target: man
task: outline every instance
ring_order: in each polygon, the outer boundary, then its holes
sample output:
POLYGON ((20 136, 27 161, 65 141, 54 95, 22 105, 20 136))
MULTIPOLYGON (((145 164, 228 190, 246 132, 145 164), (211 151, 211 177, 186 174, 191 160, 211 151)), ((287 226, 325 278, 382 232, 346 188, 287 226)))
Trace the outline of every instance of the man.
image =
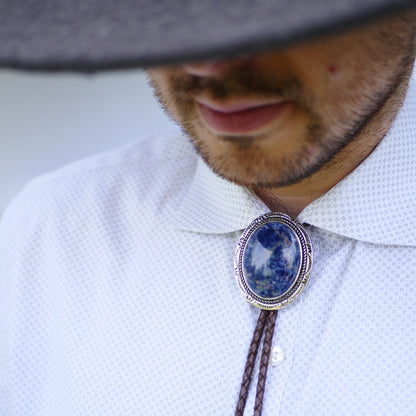
MULTIPOLYGON (((416 86, 411 77, 416 49, 416 23, 414 11, 407 11, 327 36, 276 49, 237 54, 216 59, 207 48, 206 60, 191 59, 186 63, 150 67, 148 72, 158 98, 186 132, 146 138, 116 151, 79 162, 33 181, 6 211, 0 229, 3 334, 0 409, 4 415, 161 415, 220 415, 237 414, 291 415, 415 414, 416 402, 415 333, 414 329, 416 250, 415 174, 416 86), (238 242, 260 264, 266 251, 239 238, 252 221, 271 211, 277 212, 296 233, 305 266, 296 277, 296 299, 286 298, 278 306, 256 305, 266 309, 279 309, 277 320, 263 337, 271 342, 271 363, 258 362, 250 351, 255 376, 265 384, 264 397, 259 406, 255 383, 240 386, 252 337, 260 343, 261 331, 255 331, 257 319, 267 315, 241 297, 234 276, 234 254, 238 242)), ((261 241, 265 248, 271 241, 256 234, 261 241)), ((244 294, 254 304, 257 296, 244 294)), ((245 277, 237 277, 243 290, 245 277)), ((290 248, 283 245, 283 258, 290 248)))

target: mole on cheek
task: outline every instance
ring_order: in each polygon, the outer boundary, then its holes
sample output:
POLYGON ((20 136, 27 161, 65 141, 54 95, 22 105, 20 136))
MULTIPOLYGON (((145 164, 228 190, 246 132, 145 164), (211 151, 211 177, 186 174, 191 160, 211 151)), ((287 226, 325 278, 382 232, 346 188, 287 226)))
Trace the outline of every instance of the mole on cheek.
POLYGON ((328 72, 332 75, 334 75, 337 71, 337 67, 334 65, 330 65, 328 68, 328 72))

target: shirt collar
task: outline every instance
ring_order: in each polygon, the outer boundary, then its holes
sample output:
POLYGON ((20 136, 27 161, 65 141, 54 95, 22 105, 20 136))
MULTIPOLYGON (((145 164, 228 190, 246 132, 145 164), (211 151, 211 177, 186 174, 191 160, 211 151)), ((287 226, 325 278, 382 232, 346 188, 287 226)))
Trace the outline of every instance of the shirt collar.
POLYGON ((173 224, 180 229, 197 232, 219 234, 232 232, 246 228, 254 218, 268 211, 264 204, 243 187, 239 186, 224 179, 213 173, 207 165, 199 158, 196 168, 194 176, 187 192, 171 217, 173 224))
MULTIPOLYGON (((405 101, 388 133, 368 158, 351 173, 328 192, 305 208, 299 216, 299 221, 357 240, 378 244, 416 246, 416 82, 412 78, 405 101)), ((190 231, 215 234, 232 232, 246 228, 254 218, 269 211, 261 201, 244 188, 219 177, 210 170, 203 161, 199 160, 191 183, 183 199, 176 207, 171 219, 176 228, 190 231)))
POLYGON ((376 244, 415 246, 416 242, 416 85, 414 76, 410 83, 405 101, 389 131, 373 152, 350 174, 324 195, 306 207, 299 216, 299 220, 353 239, 376 244))

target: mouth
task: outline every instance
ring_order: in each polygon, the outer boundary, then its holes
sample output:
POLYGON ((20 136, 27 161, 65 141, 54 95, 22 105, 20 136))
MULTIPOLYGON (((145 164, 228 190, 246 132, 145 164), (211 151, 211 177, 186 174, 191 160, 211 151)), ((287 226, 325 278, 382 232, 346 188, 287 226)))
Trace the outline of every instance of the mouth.
POLYGON ((226 135, 231 135, 236 134, 240 135, 254 133, 265 127, 281 117, 289 105, 289 101, 265 103, 257 102, 243 101, 228 105, 223 105, 201 100, 196 100, 196 106, 201 119, 207 127, 216 133, 226 135))

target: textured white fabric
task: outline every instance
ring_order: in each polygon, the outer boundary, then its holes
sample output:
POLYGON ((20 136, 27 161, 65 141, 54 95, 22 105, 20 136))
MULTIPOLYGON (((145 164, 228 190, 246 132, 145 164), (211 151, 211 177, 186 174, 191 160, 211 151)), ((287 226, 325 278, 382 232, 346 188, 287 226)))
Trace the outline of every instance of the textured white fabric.
MULTIPOLYGON (((0 414, 8 416, 131 415, 233 415, 248 348, 259 311, 247 303, 238 290, 233 273, 234 250, 242 230, 257 216, 267 211, 264 205, 242 188, 216 177, 195 155, 191 145, 178 133, 145 139, 110 153, 87 159, 35 180, 10 206, 0 224, 0 334, 0 414)), ((284 350, 285 360, 269 370, 263 412, 264 416, 339 415, 410 415, 416 413, 416 292, 415 288, 416 256, 416 93, 413 81, 405 104, 391 130, 373 153, 349 176, 303 211, 298 219, 306 226, 313 242, 315 258, 310 285, 296 302, 280 311, 273 344, 284 350)), ((255 385, 251 387, 246 414, 252 414, 255 385)))

